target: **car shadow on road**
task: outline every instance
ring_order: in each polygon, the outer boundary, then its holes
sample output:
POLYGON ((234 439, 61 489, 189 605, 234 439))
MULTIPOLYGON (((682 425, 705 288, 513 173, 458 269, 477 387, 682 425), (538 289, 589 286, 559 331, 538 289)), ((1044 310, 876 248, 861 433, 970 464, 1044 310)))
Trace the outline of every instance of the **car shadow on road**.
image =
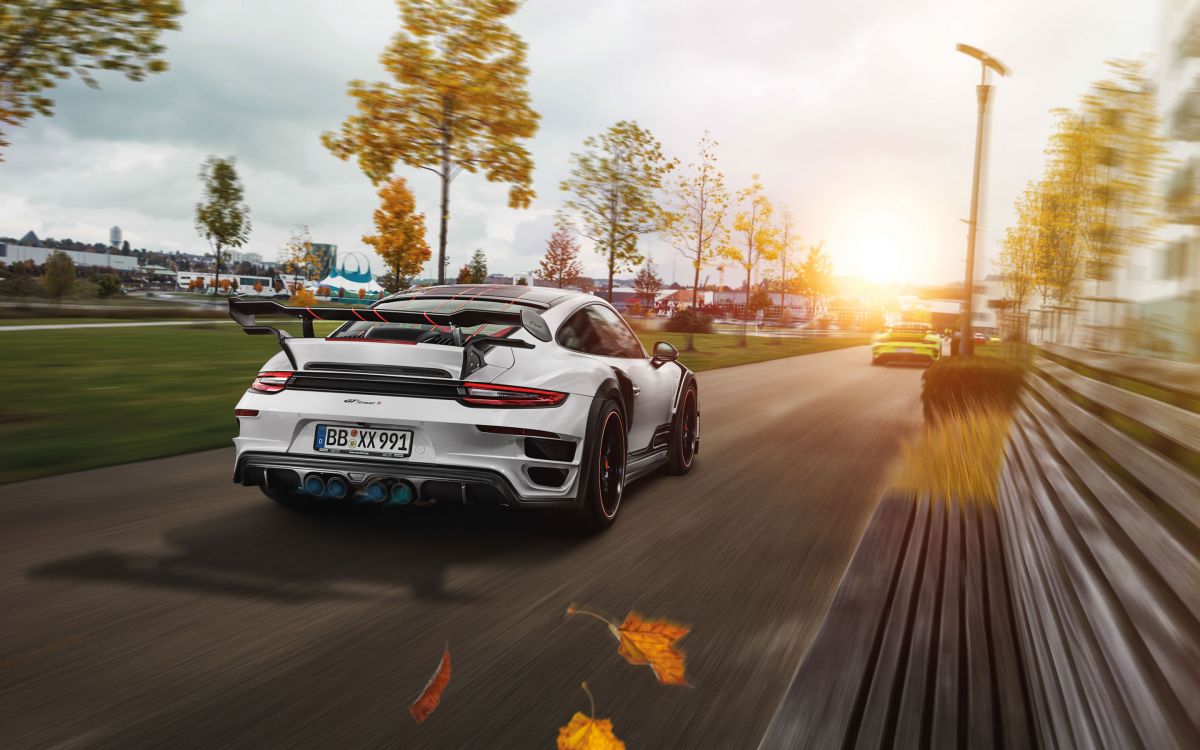
POLYGON ((196 593, 294 602, 375 599, 406 595, 450 601, 479 599, 481 594, 457 591, 446 584, 449 568, 486 563, 509 567, 536 565, 589 543, 589 538, 569 529, 560 516, 488 507, 373 509, 305 513, 283 510, 266 501, 230 513, 165 531, 162 552, 103 550, 54 561, 27 571, 32 578, 62 578, 186 590, 196 593))

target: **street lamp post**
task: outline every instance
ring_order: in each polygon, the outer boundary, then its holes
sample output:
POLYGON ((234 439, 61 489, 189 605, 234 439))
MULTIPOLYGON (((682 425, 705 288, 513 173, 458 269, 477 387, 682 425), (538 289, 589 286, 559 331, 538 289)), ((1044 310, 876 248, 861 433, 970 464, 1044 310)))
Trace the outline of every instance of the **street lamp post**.
POLYGON ((962 315, 959 354, 972 355, 974 351, 972 324, 972 308, 974 289, 974 268, 978 215, 978 207, 987 102, 991 87, 988 83, 988 73, 989 69, 1004 77, 1009 70, 996 59, 979 49, 961 43, 956 45, 956 50, 978 60, 981 64, 981 79, 977 88, 978 107, 972 187, 965 274, 965 298, 962 315))

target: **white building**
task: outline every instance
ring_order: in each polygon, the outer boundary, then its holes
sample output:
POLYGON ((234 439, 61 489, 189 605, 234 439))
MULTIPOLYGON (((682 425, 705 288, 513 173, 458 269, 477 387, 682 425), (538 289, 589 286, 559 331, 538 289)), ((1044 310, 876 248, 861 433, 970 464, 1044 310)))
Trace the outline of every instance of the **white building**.
POLYGON ((1158 94, 1167 136, 1170 141, 1170 156, 1176 165, 1164 184, 1166 225, 1160 233, 1160 243, 1153 248, 1154 262, 1150 264, 1147 294, 1139 308, 1140 317, 1152 330, 1154 341, 1170 348, 1173 354, 1200 358, 1200 331, 1195 330, 1200 317, 1200 148, 1200 0, 1160 0, 1162 8, 1157 66, 1158 94))
POLYGON ((50 248, 0 243, 0 262, 11 265, 18 262, 31 261, 38 265, 43 265, 54 252, 62 252, 71 258, 76 267, 109 268, 121 272, 138 270, 138 259, 133 256, 123 256, 116 254, 69 250, 58 250, 50 248))
POLYGON ((249 252, 232 252, 229 256, 230 262, 235 263, 247 262, 256 265, 263 265, 264 261, 261 253, 249 252))

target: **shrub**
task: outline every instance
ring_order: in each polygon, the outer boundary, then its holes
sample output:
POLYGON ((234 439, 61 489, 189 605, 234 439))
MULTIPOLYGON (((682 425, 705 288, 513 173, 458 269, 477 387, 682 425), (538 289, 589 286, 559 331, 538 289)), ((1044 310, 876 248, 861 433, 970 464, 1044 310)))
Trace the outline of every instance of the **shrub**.
POLYGON ((1007 361, 991 357, 951 356, 933 363, 924 373, 921 397, 926 420, 929 421, 950 415, 959 415, 976 411, 991 410, 1008 413, 1017 399, 1024 375, 1024 369, 1007 361))
POLYGON ((101 274, 98 279, 98 292, 100 297, 109 297, 120 292, 121 286, 121 282, 118 276, 114 274, 101 274))
POLYGON ((713 322, 712 317, 699 311, 689 308, 678 311, 666 321, 665 330, 672 332, 713 333, 713 322))
POLYGON ((977 412, 949 416, 927 427, 903 446, 897 475, 893 484, 899 489, 933 493, 948 498, 970 498, 981 501, 995 501, 998 491, 998 482, 1003 463, 1010 418, 993 410, 982 410, 977 412))
POLYGON ((298 287, 291 295, 288 303, 292 306, 311 306, 316 304, 316 299, 312 293, 307 289, 303 287, 298 287))

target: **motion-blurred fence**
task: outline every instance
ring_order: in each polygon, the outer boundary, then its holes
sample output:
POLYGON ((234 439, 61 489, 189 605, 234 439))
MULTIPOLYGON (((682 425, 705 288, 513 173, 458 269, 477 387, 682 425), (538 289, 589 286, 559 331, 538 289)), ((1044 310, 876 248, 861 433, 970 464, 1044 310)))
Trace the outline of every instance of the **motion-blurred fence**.
POLYGON ((1016 413, 1000 489, 999 509, 1013 609, 1041 745, 1048 747, 1200 747, 1200 609, 1200 366, 1044 344, 1016 413))

